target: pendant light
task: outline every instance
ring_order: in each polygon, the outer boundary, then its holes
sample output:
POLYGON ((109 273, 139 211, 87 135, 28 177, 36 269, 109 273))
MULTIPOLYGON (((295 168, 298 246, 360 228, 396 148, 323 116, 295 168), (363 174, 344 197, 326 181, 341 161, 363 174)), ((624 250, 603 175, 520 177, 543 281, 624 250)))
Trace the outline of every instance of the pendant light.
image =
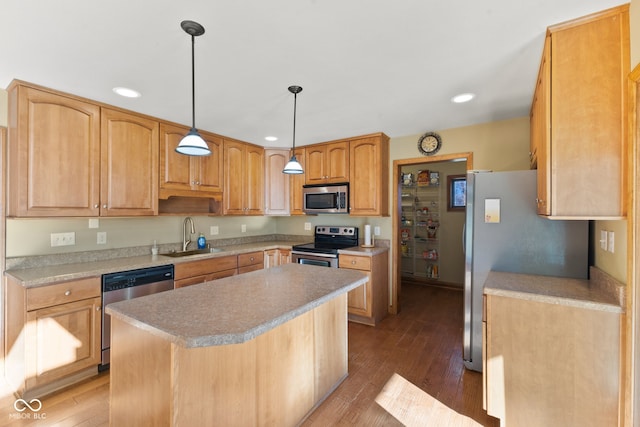
POLYGON ((205 30, 203 26, 193 21, 186 20, 181 22, 181 26, 184 31, 191 36, 192 46, 192 126, 189 132, 180 142, 175 151, 181 154, 192 156, 209 156, 211 152, 207 144, 199 134, 195 126, 195 64, 194 53, 195 37, 204 34, 205 30))
POLYGON ((302 91, 302 87, 298 86, 291 86, 287 89, 294 94, 294 101, 293 136, 293 142, 292 155, 290 160, 285 166, 282 173, 289 174, 302 174, 303 170, 301 164, 297 160, 295 154, 295 136, 296 120, 297 98, 297 94, 302 91))

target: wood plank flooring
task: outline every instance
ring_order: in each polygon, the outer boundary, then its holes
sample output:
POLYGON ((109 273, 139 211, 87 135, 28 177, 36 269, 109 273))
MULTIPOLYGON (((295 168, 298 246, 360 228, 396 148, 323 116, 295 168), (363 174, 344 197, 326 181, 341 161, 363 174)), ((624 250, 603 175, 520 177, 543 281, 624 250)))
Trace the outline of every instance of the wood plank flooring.
MULTIPOLYGON (((462 292, 458 290, 402 283, 401 314, 389 316, 375 328, 349 323, 349 376, 302 425, 307 426, 449 426, 499 426, 498 420, 488 416, 482 409, 482 374, 466 370, 462 362, 462 292)), ((11 395, 0 398, 0 426, 50 426, 63 427, 108 426, 109 372, 42 399, 41 419, 25 418, 30 411, 26 410, 20 418, 13 405, 15 400, 11 395)))

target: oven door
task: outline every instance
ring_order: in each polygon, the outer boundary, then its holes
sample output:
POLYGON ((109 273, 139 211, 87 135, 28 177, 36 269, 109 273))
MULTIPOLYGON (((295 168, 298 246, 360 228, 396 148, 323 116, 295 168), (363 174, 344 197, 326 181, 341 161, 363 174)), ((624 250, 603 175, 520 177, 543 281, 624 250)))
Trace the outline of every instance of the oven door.
POLYGON ((292 263, 315 265, 333 268, 338 268, 338 259, 337 255, 331 254, 323 254, 313 253, 298 251, 292 251, 292 263))

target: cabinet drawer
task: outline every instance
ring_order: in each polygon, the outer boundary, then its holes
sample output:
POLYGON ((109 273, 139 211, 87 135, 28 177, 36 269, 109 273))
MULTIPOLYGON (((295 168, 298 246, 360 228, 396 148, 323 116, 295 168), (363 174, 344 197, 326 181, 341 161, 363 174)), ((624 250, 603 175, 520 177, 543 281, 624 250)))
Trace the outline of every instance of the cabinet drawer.
POLYGON ((248 266, 240 267, 238 269, 238 274, 242 274, 247 273, 253 271, 264 269, 264 265, 262 264, 253 264, 248 266))
POLYGON ((238 255, 238 267, 243 267, 251 265, 258 264, 264 265, 264 251, 257 251, 238 255))
POLYGON ((233 276, 237 274, 238 274, 238 269, 232 269, 215 272, 207 276, 207 281, 223 278, 233 276))
POLYGON ((34 288, 27 289, 27 299, 26 303, 28 312, 29 311, 61 304, 101 296, 101 280, 98 276, 90 278, 71 281, 34 288))
POLYGON ((339 255, 339 268, 345 268, 363 270, 367 271, 371 271, 371 257, 366 257, 347 255, 339 255))
POLYGON ((209 273, 237 268, 237 256, 224 256, 222 257, 217 257, 196 261, 180 263, 176 263, 174 269, 174 274, 175 280, 183 279, 195 276, 206 275, 209 273))

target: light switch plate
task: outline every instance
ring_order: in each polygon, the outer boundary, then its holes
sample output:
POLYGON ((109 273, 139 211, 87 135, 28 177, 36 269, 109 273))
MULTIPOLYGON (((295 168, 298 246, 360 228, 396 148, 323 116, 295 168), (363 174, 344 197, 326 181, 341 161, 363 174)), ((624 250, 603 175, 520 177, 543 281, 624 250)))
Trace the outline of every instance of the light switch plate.
POLYGON ((210 226, 210 235, 218 235, 219 233, 219 226, 210 226))
POLYGON ((65 233, 50 233, 51 243, 51 247, 75 245, 75 232, 69 232, 65 233))
POLYGON ((613 231, 609 231, 608 233, 607 240, 607 251, 611 253, 614 253, 614 233, 613 231))
POLYGON ((600 241, 599 239, 600 244, 600 248, 605 251, 607 250, 607 231, 603 230, 601 230, 600 233, 600 241))
POLYGON ((241 227, 241 232, 244 233, 246 232, 246 224, 242 224, 241 227))
POLYGON ((106 244, 107 242, 107 233, 105 232, 97 232, 97 244, 106 244))
POLYGON ((304 230, 306 231, 310 231, 311 229, 311 223, 309 222, 305 222, 304 225, 304 230))

